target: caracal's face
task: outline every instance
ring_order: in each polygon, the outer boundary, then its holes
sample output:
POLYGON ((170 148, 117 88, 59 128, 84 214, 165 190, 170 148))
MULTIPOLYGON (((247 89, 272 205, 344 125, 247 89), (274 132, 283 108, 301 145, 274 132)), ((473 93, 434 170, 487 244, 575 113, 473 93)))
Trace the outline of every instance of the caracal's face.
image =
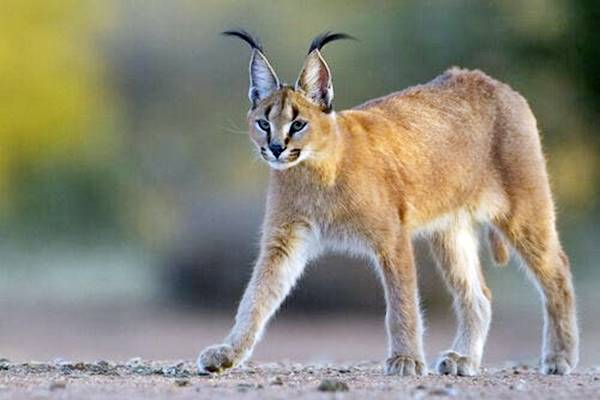
POLYGON ((248 119, 250 136, 261 156, 273 169, 282 170, 292 167, 308 159, 319 155, 323 140, 328 136, 329 132, 327 121, 332 115, 324 112, 317 106, 309 100, 305 98, 304 94, 289 87, 283 87, 263 100, 253 109, 248 113, 248 119))
POLYGON ((327 156, 327 148, 331 148, 331 135, 335 135, 335 115, 332 111, 333 90, 330 70, 319 51, 324 44, 334 40, 352 38, 345 34, 324 33, 313 40, 296 83, 293 87, 282 84, 263 52, 262 48, 257 39, 245 31, 225 31, 224 34, 240 38, 251 46, 252 52, 249 67, 250 84, 248 92, 251 108, 248 114, 249 132, 262 158, 274 169, 281 170, 290 168, 307 160, 327 156))

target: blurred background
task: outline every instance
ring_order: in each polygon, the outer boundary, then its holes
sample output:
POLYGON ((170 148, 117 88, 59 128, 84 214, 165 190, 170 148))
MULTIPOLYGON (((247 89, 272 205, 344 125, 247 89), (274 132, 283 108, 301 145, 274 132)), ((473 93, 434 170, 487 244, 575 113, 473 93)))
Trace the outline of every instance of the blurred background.
MULTIPOLYGON (((583 338, 583 365, 600 364, 600 319, 595 305, 600 301, 599 227, 600 144, 598 133, 600 110, 600 7, 594 0, 466 1, 294 1, 157 1, 1 0, 0 17, 0 356, 15 360, 66 358, 77 359, 146 357, 191 359, 204 346, 219 341, 227 332, 256 255, 268 169, 256 157, 245 132, 248 49, 243 43, 218 35, 225 29, 243 27, 259 35, 280 78, 293 83, 312 37, 325 30, 345 31, 361 40, 333 44, 323 52, 333 71, 337 110, 434 78, 451 65, 480 69, 514 87, 528 99, 539 121, 552 177, 562 238, 572 261, 579 301, 583 338)), ((256 360, 314 362, 382 359, 385 352, 382 293, 374 274, 362 261, 328 256, 311 266, 256 351, 256 360)), ((542 320, 537 292, 515 265, 502 270, 490 265, 487 249, 482 249, 485 271, 494 294, 494 319, 486 361, 488 365, 501 365, 504 361, 533 362, 538 356, 542 320)), ((424 243, 417 244, 423 307, 428 317, 427 345, 430 358, 451 343, 454 326, 448 294, 438 280, 424 243)))

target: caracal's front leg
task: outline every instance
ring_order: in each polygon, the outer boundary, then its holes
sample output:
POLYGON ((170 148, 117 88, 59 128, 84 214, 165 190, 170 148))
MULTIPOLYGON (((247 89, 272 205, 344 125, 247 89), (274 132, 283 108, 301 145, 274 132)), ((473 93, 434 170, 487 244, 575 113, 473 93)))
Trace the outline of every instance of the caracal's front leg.
POLYGON ((418 297, 417 279, 410 233, 402 231, 392 245, 380 250, 378 256, 384 288, 387 308, 386 317, 386 323, 389 345, 389 356, 385 363, 385 373, 390 374, 397 374, 405 376, 423 375, 427 373, 422 341, 423 330, 418 297))
POLYGON ((210 346, 200 353, 197 362, 198 369, 202 371, 217 372, 236 366, 249 357, 265 326, 270 318, 278 308, 302 272, 309 257, 313 243, 313 233, 309 224, 305 222, 287 222, 266 227, 261 246, 261 251, 250 281, 239 306, 234 326, 222 345, 210 346))

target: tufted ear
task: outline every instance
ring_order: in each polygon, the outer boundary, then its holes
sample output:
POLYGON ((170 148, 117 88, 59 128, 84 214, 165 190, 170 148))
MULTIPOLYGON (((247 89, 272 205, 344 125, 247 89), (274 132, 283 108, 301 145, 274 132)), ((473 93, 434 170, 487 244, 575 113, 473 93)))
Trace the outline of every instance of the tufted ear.
POLYGON ((250 101, 254 105, 260 100, 267 97, 274 91, 280 88, 280 82, 273 69, 264 55, 258 49, 253 49, 249 67, 250 85, 248 96, 250 101))
POLYGON ((310 45, 307 57, 301 72, 295 86, 296 90, 302 91, 325 112, 331 111, 334 94, 330 69, 320 53, 321 48, 328 43, 336 40, 345 39, 357 40, 348 34, 342 33, 324 32, 313 39, 310 45))
POLYGON ((232 30, 223 32, 224 35, 236 37, 248 43, 252 49, 252 53, 249 67, 250 85, 248 93, 249 99, 254 107, 259 100, 263 99, 269 95, 274 91, 280 88, 280 83, 273 69, 264 54, 262 46, 257 38, 253 36, 249 33, 243 30, 232 30))
POLYGON ((318 50, 316 49, 309 53, 295 85, 296 90, 304 92, 308 98, 318 105, 324 111, 330 111, 332 107, 333 97, 334 94, 333 89, 330 69, 318 50))

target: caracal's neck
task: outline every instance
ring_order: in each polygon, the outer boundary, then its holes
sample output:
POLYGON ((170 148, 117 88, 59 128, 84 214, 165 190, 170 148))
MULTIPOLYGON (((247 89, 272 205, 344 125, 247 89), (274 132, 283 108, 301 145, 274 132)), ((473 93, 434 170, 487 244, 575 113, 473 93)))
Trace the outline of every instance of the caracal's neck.
POLYGON ((284 185, 320 186, 324 189, 334 187, 341 173, 342 161, 342 156, 346 145, 344 131, 344 125, 339 115, 332 111, 328 125, 324 128, 329 130, 330 134, 319 144, 318 148, 311 152, 310 156, 298 164, 285 170, 271 170, 270 178, 273 184, 284 185))

